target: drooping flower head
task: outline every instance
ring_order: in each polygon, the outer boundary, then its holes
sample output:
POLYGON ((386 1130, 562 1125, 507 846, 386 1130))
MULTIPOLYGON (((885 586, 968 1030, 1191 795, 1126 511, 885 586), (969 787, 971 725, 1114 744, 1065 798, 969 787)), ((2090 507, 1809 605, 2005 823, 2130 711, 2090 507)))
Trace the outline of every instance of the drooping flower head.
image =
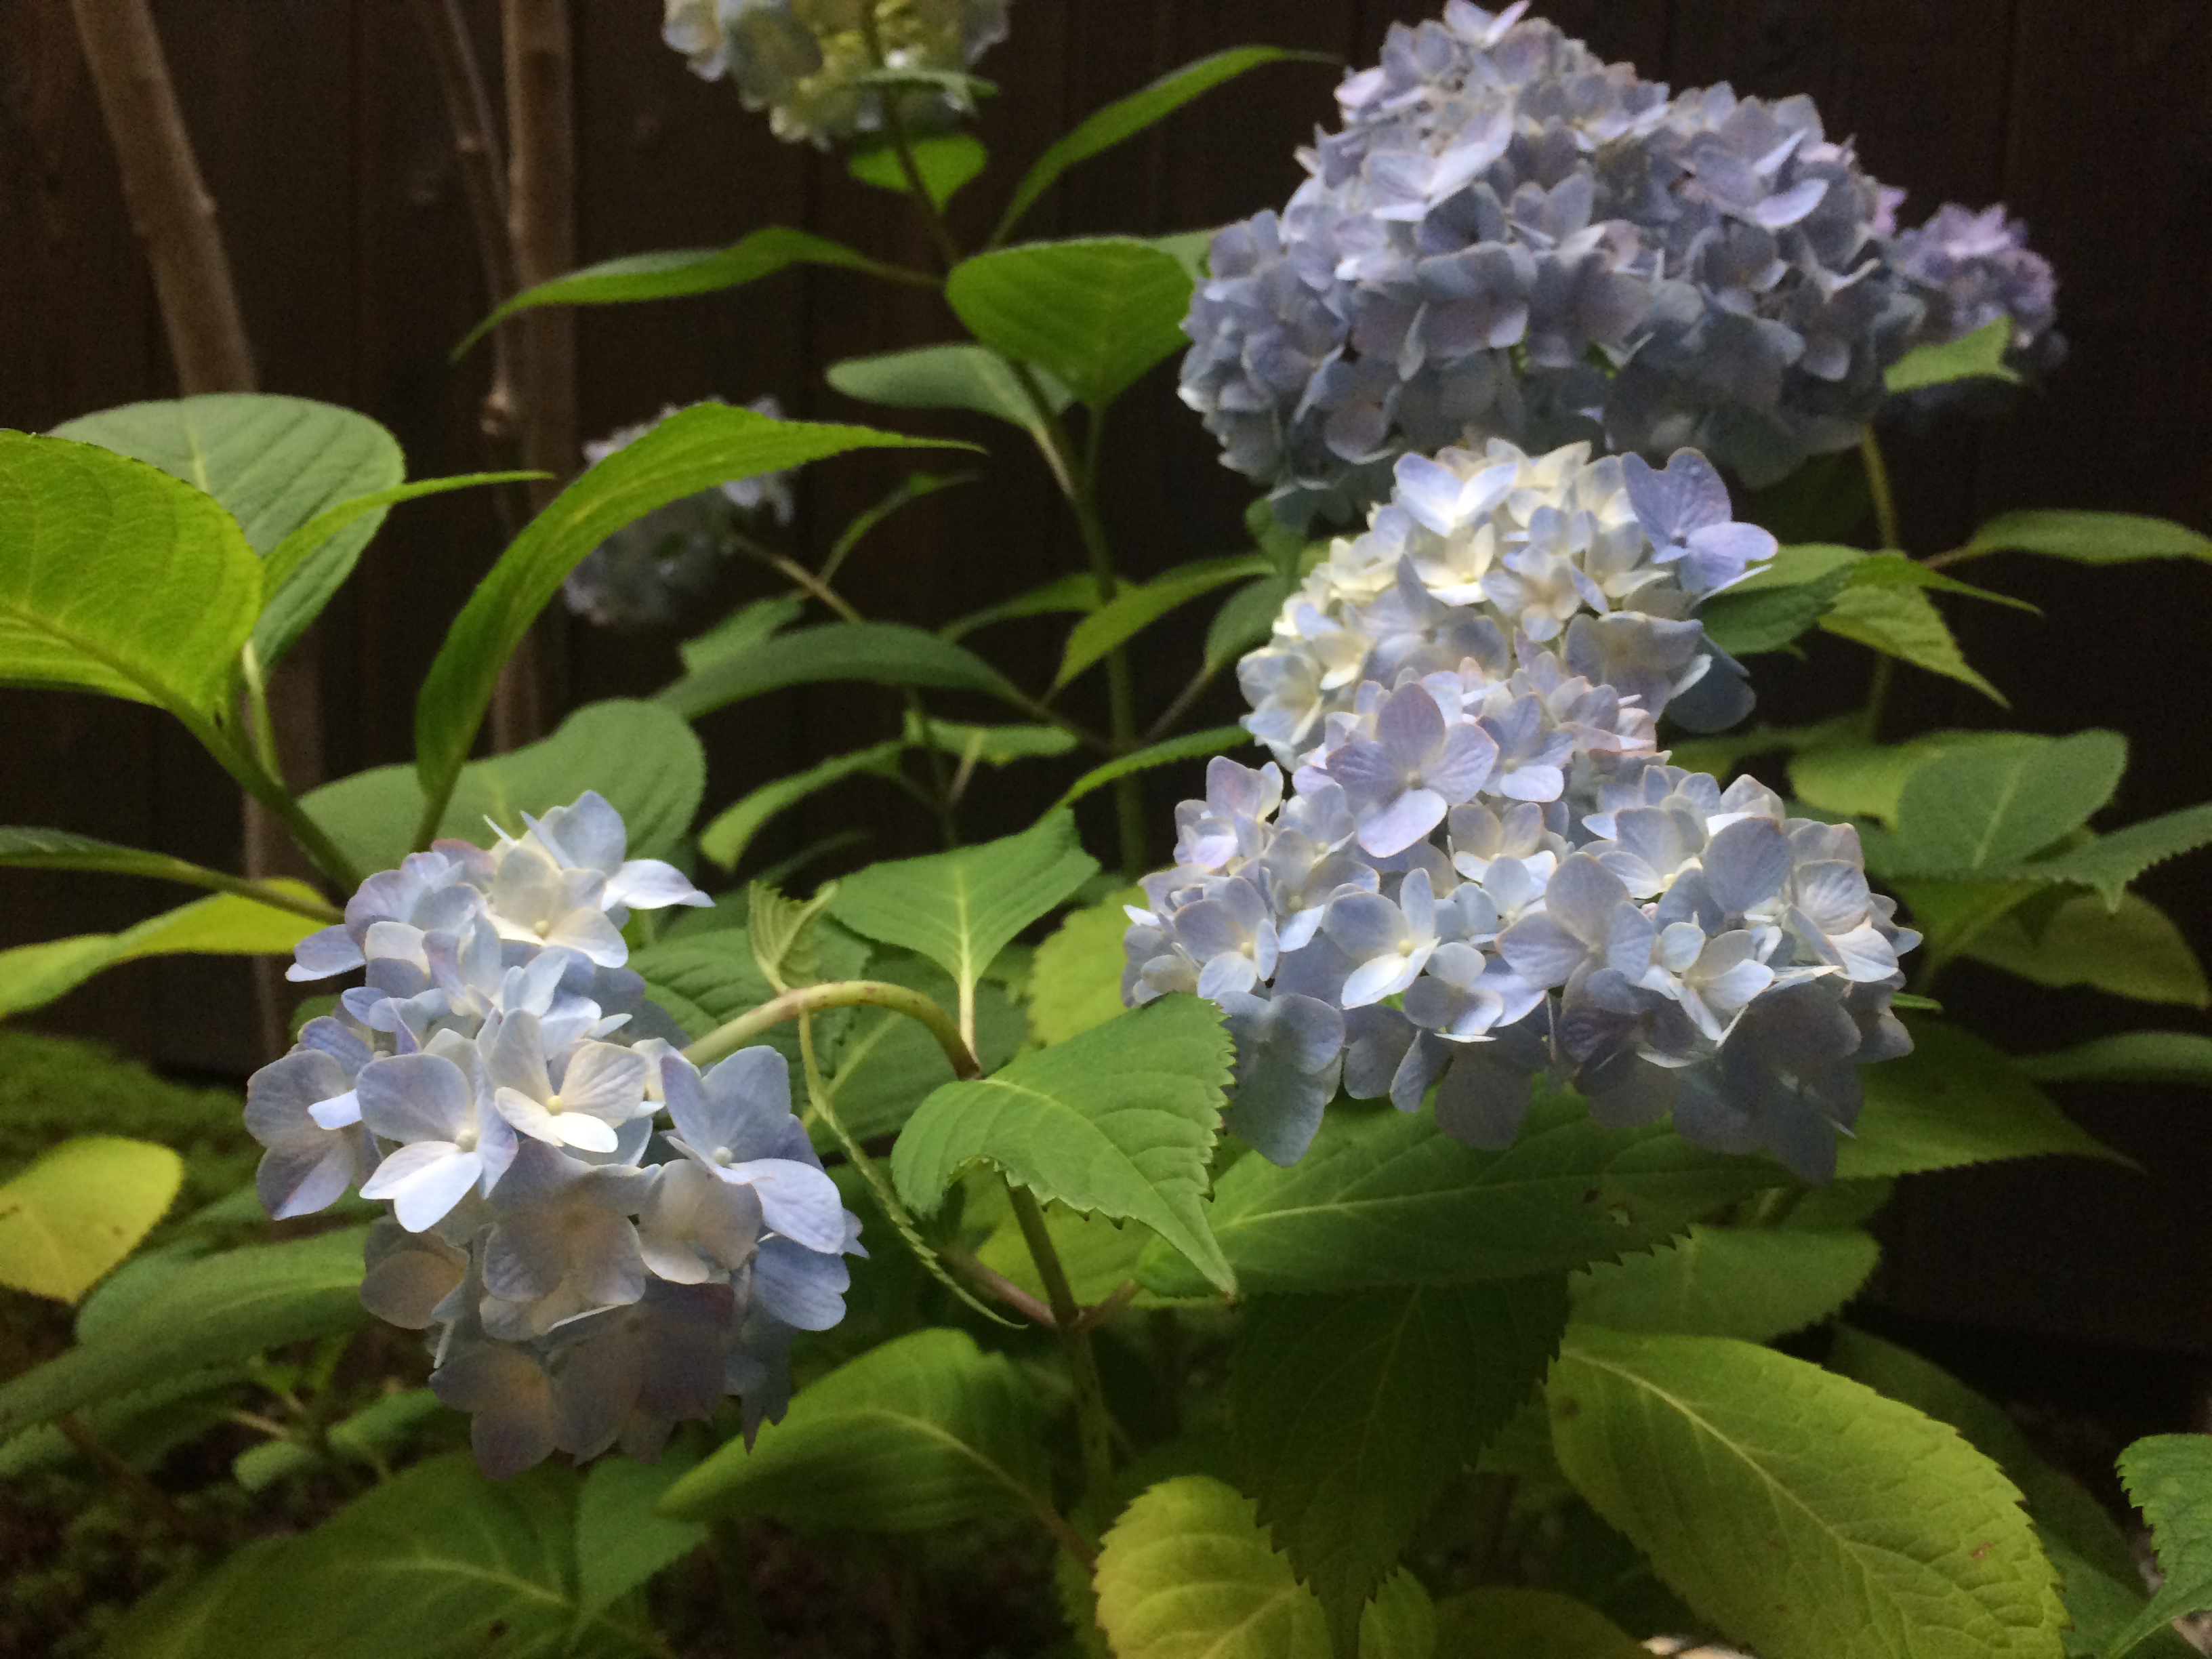
POLYGON ((294 1050, 249 1080, 246 1122, 266 1149, 257 1184, 272 1215, 297 1216, 325 1207, 354 1186, 392 1211, 372 1231, 363 1303, 392 1322, 429 1332, 437 1364, 430 1384, 449 1405, 471 1413, 478 1460, 495 1476, 517 1472, 557 1449, 589 1458, 613 1445, 649 1457, 678 1420, 710 1416, 726 1393, 741 1395, 748 1430, 783 1410, 791 1334, 836 1323, 859 1230, 792 1112, 786 1062, 772 1048, 745 1048, 702 1073, 673 1050, 681 1030, 644 997, 620 930, 631 910, 710 902, 668 863, 630 857, 620 814, 590 792, 484 848, 448 841, 364 882, 340 924, 301 941, 292 977, 309 981, 361 969, 336 1013, 307 1022, 294 1050))

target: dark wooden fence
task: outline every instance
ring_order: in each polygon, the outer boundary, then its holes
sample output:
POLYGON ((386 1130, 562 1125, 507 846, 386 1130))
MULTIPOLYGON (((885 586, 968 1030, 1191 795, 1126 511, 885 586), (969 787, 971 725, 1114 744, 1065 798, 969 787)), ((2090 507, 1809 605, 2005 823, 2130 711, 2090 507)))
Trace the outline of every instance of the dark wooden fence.
MULTIPOLYGON (((1950 545, 1982 514, 2023 504, 2136 508, 2212 525, 2212 9, 2199 0, 1560 0, 1549 15, 1602 52, 1681 86, 1723 79, 1763 95, 1808 91, 1879 177, 1910 188, 1909 216, 1947 199, 2007 202, 2057 265, 2072 358, 2048 390, 2008 422, 1905 445, 1897 460, 1908 525, 1920 551, 1950 545)), ((484 361, 447 354, 486 306, 432 70, 401 0, 162 0, 156 9, 234 258, 264 387, 362 408, 398 434, 416 477, 476 468, 484 361)), ((2070 1163, 1993 1169, 1903 1199, 1890 1229, 1913 1265, 1887 1284, 1894 1307, 2105 1341, 2212 1354, 2211 1143, 2203 1097, 2142 1090, 2075 1102, 2093 1127, 2148 1165, 2148 1176, 2070 1163)), ((173 389, 156 313, 64 0, 0 0, 0 424, 27 428, 173 389)), ((926 258, 926 242, 892 198, 850 183, 836 160, 782 145, 659 43, 657 0, 576 0, 581 257, 726 242, 762 222, 801 225, 884 256, 926 258)), ((1984 607, 1958 617, 1970 656, 2013 696, 2014 721, 2037 730, 2121 726, 2136 745, 2120 810, 2137 817, 2212 797, 2203 632, 2212 571, 2179 567, 2113 576, 2019 561, 1989 574, 2045 608, 2040 623, 1984 607)), ((696 397, 776 394, 796 416, 871 418, 819 382, 826 362, 944 337, 935 300, 835 272, 786 275, 732 295, 587 314, 580 325, 584 429, 596 433, 696 397)), ((1370 60, 1389 24, 1431 9, 1407 0, 1015 0, 1013 36, 983 66, 1001 88, 980 126, 999 161, 957 206, 970 234, 984 229, 1018 167, 1082 114, 1183 61, 1228 44, 1263 40, 1370 60)), ((223 865, 235 859, 240 819, 229 785, 179 732, 148 710, 69 695, 0 696, 0 819, 59 825, 223 865)), ((498 537, 488 501, 459 495, 401 508, 321 629, 324 747, 331 774, 408 757, 413 688, 498 537)), ((1030 221, 1035 233, 1159 232, 1216 224, 1282 200, 1300 177, 1291 153, 1331 112, 1329 70, 1267 69, 1070 177, 1030 221)), ((949 426, 992 445, 991 483, 914 507, 860 560, 850 589, 865 610, 932 623, 1080 562, 1042 470, 999 431, 949 426)), ((1104 493, 1111 528, 1138 574, 1236 546, 1244 498, 1160 370, 1117 413, 1104 493)), ((39 1017, 46 1028, 100 1035, 168 1067, 237 1074, 252 1062, 247 980, 234 964, 190 959, 118 971, 39 1017)), ((870 696, 785 693, 709 721, 714 803, 817 754, 881 736, 889 713, 870 696)), ((1978 1025, 2030 1049, 2147 1018, 2145 1011, 1961 973, 1947 994, 1978 1025)), ((0 876, 0 944, 128 924, 162 901, 138 884, 0 876)), ((569 627, 559 653, 569 701, 648 691, 674 672, 672 644, 569 627)), ((1760 663, 1767 712, 1796 719, 1847 706, 1864 671, 1844 653, 1760 663)), ((854 459, 816 469, 799 528, 817 544, 894 477, 890 465, 854 459)), ((1915 676, 1899 708, 1915 725, 1988 723, 1997 713, 1961 689, 1915 676)), ((2212 947, 2203 864, 2155 872, 2146 889, 2212 947)), ((1153 707, 1181 681, 1196 641, 1164 629, 1139 662, 1153 707)), ((1010 826, 1042 800, 1014 779, 984 809, 1010 826)), ((1011 642, 1017 676, 1048 677, 1049 641, 1011 642)), ((849 797, 788 832, 821 834, 849 797)), ((1163 823, 1174 779, 1153 791, 1163 823)))

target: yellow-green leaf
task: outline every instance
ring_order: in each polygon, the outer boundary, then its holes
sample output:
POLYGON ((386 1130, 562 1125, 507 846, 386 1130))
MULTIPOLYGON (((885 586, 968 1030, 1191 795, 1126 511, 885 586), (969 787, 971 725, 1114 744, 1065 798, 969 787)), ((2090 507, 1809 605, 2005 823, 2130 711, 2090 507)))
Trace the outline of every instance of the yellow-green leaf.
POLYGON ((41 1154, 28 1168, 0 1187, 0 1284, 63 1302, 74 1302, 127 1255, 166 1211, 182 1182, 182 1160, 171 1149, 144 1141, 109 1136, 83 1136, 67 1140, 41 1154))

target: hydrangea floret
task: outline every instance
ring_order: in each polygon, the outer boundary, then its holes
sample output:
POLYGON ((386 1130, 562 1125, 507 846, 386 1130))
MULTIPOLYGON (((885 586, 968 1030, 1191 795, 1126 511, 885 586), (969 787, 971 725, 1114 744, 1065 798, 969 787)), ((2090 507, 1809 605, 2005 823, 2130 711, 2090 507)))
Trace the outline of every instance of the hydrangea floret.
POLYGON ((1146 878, 1126 941, 1125 999, 1190 991, 1221 1003, 1237 1048, 1230 1129, 1279 1164, 1301 1157, 1337 1091, 1414 1110, 1431 1092, 1445 1131, 1480 1148, 1513 1141, 1540 1076, 1582 1092, 1599 1121, 1625 1127, 1664 1117, 1698 1144, 1729 1152, 1768 1150, 1801 1176, 1825 1179, 1860 1106, 1859 1066, 1910 1048, 1889 1005, 1916 935, 1893 924, 1893 902, 1869 891, 1854 830, 1790 817, 1780 798, 1747 777, 1729 787, 1669 764, 1656 739, 1658 716, 1713 728, 1741 719, 1751 702, 1741 669, 1705 636, 1695 608, 1771 557, 1774 538, 1736 520, 1711 463, 1686 451, 1658 470, 1636 456, 1591 458, 1580 444, 1533 458, 1495 439, 1485 449, 1400 458, 1395 493, 1359 537, 1340 538, 1279 615, 1271 641, 1240 663, 1249 727, 1276 757, 1256 769, 1215 758, 1206 799, 1178 808, 1176 865, 1146 878))
POLYGON ((885 130, 887 98, 896 99, 897 113, 907 131, 924 132, 945 127, 969 109, 963 79, 968 68, 1007 33, 1007 0, 665 0, 664 40, 686 57, 693 71, 707 80, 731 79, 748 109, 768 111, 777 137, 823 148, 885 130))
POLYGON ((652 1456, 678 1421, 710 1417, 727 1394, 740 1395, 747 1434, 785 1409, 793 1334, 836 1324, 860 1232, 792 1109, 787 1061, 771 1047, 744 1048, 702 1073, 678 1052, 684 1033, 645 994, 620 932, 631 910, 712 902, 668 863, 628 858, 623 821, 602 797, 589 792, 489 848, 446 840, 362 883, 340 923, 301 940, 289 977, 309 981, 359 971, 332 1012, 308 1020, 293 1049, 250 1079, 246 1124, 265 1150, 257 1177, 263 1204, 279 1218, 324 1210, 353 1188, 391 1209, 370 1231, 362 1302, 391 1323, 430 1333, 434 1391, 470 1414, 478 1462, 495 1477, 527 1468, 557 1449, 584 1459, 612 1447, 652 1456))
POLYGON ((1882 369, 1911 346, 1937 276, 1934 245, 1901 255, 1891 242, 1899 198, 1861 169, 1850 143, 1830 140, 1809 98, 1759 100, 1722 85, 1679 94, 1600 58, 1548 22, 1451 0, 1440 19, 1391 27, 1377 64, 1346 76, 1336 93, 1342 124, 1299 155, 1308 176, 1286 204, 1218 232, 1187 320, 1182 395, 1224 445, 1224 463, 1266 483, 1286 520, 1345 520, 1389 492, 1395 459, 1501 436, 1541 449, 1578 439, 1655 456, 1692 445, 1755 487, 1781 479, 1811 454, 1850 447, 1883 399, 1882 369))

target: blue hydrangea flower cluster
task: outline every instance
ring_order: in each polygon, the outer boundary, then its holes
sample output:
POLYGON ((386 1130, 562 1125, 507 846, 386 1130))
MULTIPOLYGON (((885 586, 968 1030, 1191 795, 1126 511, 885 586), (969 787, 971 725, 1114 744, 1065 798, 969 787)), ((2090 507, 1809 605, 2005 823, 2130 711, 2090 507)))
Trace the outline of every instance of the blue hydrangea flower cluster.
POLYGON ((2012 320, 2007 365, 2032 381, 2057 368, 2065 354, 2064 337, 2056 330, 2056 275, 2049 261, 2028 248, 2026 222, 2008 215, 2002 204, 1978 212, 1957 204, 1945 204, 1925 223, 1896 236, 1891 258, 1924 307, 1912 343, 1942 343, 1962 337, 2006 316, 2012 320))
MULTIPOLYGON (((563 581, 563 599, 570 611, 597 625, 624 631, 678 625, 689 619, 692 602, 708 591, 721 562, 732 554, 733 520, 772 517, 778 526, 789 525, 794 510, 790 470, 743 478, 669 502, 618 530, 579 562, 563 581)), ((653 420, 630 425, 582 447, 587 465, 596 465, 678 411, 672 404, 653 420)), ((745 406, 770 418, 783 418, 780 401, 769 394, 745 406)))
POLYGON ((1772 556, 1773 538, 1730 518, 1727 493, 1711 464, 1687 451, 1658 471, 1634 455, 1592 460, 1581 445, 1533 459, 1496 440, 1485 453, 1401 458, 1395 493, 1359 538, 1340 539, 1278 618, 1271 642, 1239 665, 1252 730, 1278 757, 1256 769, 1215 759, 1206 799, 1179 806, 1176 866, 1148 878, 1126 940, 1125 1000, 1189 991, 1221 1003, 1238 1049, 1229 1127, 1275 1163, 1300 1158, 1337 1090, 1415 1110, 1433 1086, 1439 1122, 1473 1146, 1502 1147, 1516 1136, 1540 1074, 1581 1091, 1606 1124, 1646 1123, 1668 1113, 1685 1136, 1724 1152, 1766 1149, 1809 1179, 1833 1172, 1836 1137, 1859 1109, 1858 1066, 1910 1048, 1888 1006, 1915 935, 1893 925, 1893 901, 1869 892, 1854 830, 1790 817, 1780 799, 1748 778, 1729 787, 1668 764, 1655 739, 1660 712, 1732 722, 1749 706, 1740 670, 1704 637, 1694 607, 1772 556))
POLYGON ((822 149, 884 129, 887 92, 899 99, 898 111, 909 131, 927 131, 948 125, 969 108, 957 78, 1007 33, 1007 0, 665 0, 664 38, 703 79, 731 78, 748 109, 769 111, 774 133, 788 142, 810 142, 822 149), (887 69, 922 78, 890 90, 876 77, 878 48, 887 69))
POLYGON ((1224 444, 1225 464, 1268 483, 1285 519, 1345 518, 1387 491, 1394 458, 1496 434, 1540 447, 1582 438, 1653 455, 1695 446, 1756 486, 1782 477, 1810 453, 1848 447, 1881 398, 1881 368, 1902 351, 1919 308, 1881 252, 1893 199, 1861 170, 1849 145, 1829 141, 1808 98, 1768 103, 1720 86, 1674 97, 1513 6, 1497 14, 1451 0, 1439 20, 1391 28, 1378 65, 1348 76, 1337 91, 1343 126, 1299 155, 1309 175, 1285 206, 1220 232, 1189 315, 1182 394, 1224 444))
POLYGON ((727 1393, 741 1396, 747 1434, 785 1409, 793 1334, 837 1323, 860 1231, 791 1109, 787 1063, 768 1047, 744 1048, 702 1073, 676 1051, 683 1033, 644 996, 619 930, 630 910, 712 902, 669 864, 628 858, 621 816, 589 792, 489 849, 447 840, 366 881, 348 904, 345 921, 301 941, 290 978, 308 981, 361 970, 333 1012, 307 1022, 294 1048, 249 1080, 246 1125, 266 1150, 257 1176, 263 1204, 279 1218, 323 1210, 353 1188, 392 1208, 370 1231, 362 1302, 391 1323, 432 1333, 432 1387, 447 1405, 471 1413, 477 1461, 494 1477, 530 1468, 557 1449, 583 1459, 615 1447, 652 1457, 678 1420, 710 1417, 727 1393))

